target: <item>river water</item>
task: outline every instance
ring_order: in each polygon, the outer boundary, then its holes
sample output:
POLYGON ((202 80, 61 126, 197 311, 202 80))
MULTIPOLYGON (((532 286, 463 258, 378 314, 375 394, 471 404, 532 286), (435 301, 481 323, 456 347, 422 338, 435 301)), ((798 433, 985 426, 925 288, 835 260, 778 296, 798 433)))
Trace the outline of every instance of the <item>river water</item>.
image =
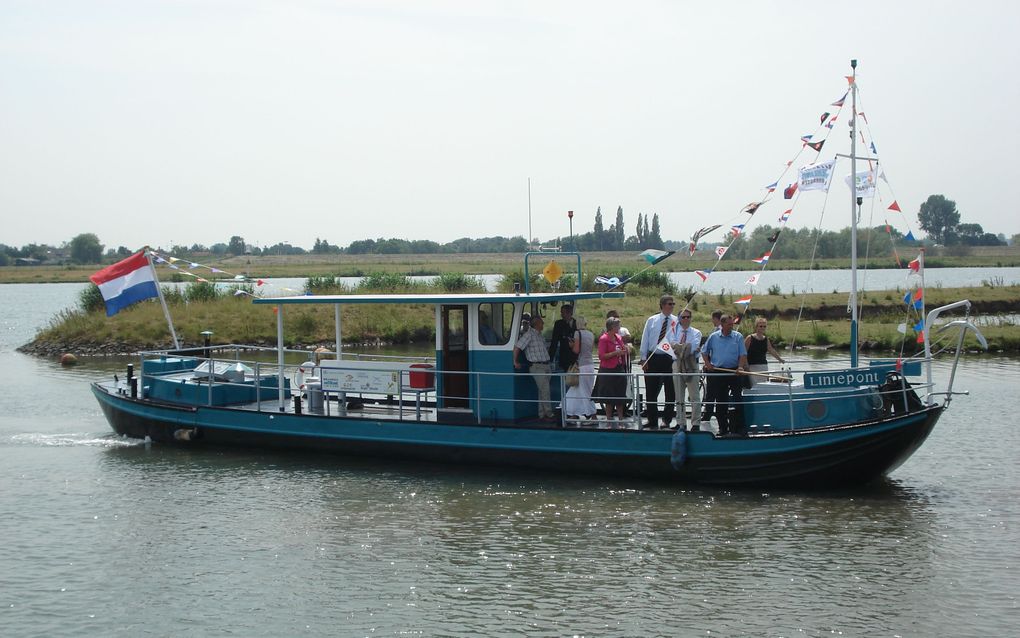
MULTIPOLYGON (((753 273, 761 270, 757 268, 752 271, 722 271, 714 273, 704 282, 692 271, 666 273, 679 288, 689 287, 710 294, 756 291, 762 293, 777 285, 781 293, 792 294, 807 292, 850 292, 850 270, 843 269, 821 270, 785 270, 771 269, 763 271, 758 286, 752 288, 745 283, 753 273)), ((926 270, 925 285, 929 287, 979 287, 983 285, 1003 286, 1020 284, 1020 267, 990 267, 986 268, 930 268, 926 270)), ((906 269, 874 269, 859 272, 858 290, 867 291, 892 290, 916 286, 920 280, 916 277, 908 277, 906 269)), ((306 278, 266 278, 258 288, 266 296, 280 296, 301 293, 305 286, 306 278)), ((496 274, 474 275, 490 291, 495 291, 503 275, 496 274)), ((338 277, 337 281, 352 288, 362 281, 364 277, 338 277)), ((410 276, 412 282, 427 283, 435 282, 436 276, 410 276)), ((614 273, 595 273, 610 276, 614 273)))
POLYGON ((73 304, 77 284, 0 285, 0 594, 0 634, 7 636, 433 636, 583 636, 903 636, 1014 635, 1020 589, 1020 431, 1016 426, 1019 360, 991 355, 967 357, 957 383, 973 394, 957 398, 923 448, 888 480, 867 489, 836 493, 743 492, 496 470, 491 472, 424 465, 404 466, 265 452, 180 450, 115 438, 89 392, 88 381, 121 370, 123 361, 91 361, 70 370, 14 351, 58 310, 73 304))

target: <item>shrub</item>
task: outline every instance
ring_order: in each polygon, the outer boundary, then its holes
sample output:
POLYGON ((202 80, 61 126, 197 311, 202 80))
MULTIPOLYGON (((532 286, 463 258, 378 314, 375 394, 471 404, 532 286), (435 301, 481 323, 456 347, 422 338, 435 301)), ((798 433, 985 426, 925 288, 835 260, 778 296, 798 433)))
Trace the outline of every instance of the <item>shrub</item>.
POLYGON ((161 287, 164 299, 168 305, 182 305, 185 301, 185 296, 179 286, 163 286, 161 287))
POLYGON ((184 297, 188 303, 216 300, 220 295, 214 284, 207 282, 202 282, 196 281, 188 284, 184 292, 184 297))
POLYGON ((79 293, 79 306, 83 312, 87 313, 106 308, 99 287, 91 283, 79 293))
POLYGON ((812 320, 812 336, 814 344, 819 345, 826 345, 831 343, 831 336, 824 326, 812 320))
POLYGON ((431 285, 440 290, 448 292, 459 292, 480 291, 484 290, 484 285, 479 278, 455 272, 439 274, 431 285))
POLYGON ((393 291, 410 289, 414 286, 411 281, 407 276, 394 273, 374 272, 366 275, 362 281, 358 284, 357 289, 363 291, 393 291))
POLYGON ((781 295, 781 288, 778 284, 774 284, 768 287, 768 294, 777 296, 781 295))

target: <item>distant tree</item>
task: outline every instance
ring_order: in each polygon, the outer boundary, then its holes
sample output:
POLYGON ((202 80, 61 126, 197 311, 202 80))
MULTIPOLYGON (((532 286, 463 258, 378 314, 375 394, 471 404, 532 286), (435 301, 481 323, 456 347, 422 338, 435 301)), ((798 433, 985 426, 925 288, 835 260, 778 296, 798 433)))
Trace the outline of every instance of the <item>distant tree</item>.
POLYGON ((365 240, 356 240, 349 245, 347 251, 350 254, 371 254, 375 253, 375 240, 369 239, 365 240))
POLYGON ((637 219, 636 234, 635 234, 637 241, 638 248, 644 248, 645 241, 646 241, 644 232, 643 219, 643 215, 639 212, 637 219))
POLYGON ((985 232, 980 224, 972 223, 962 223, 957 226, 956 233, 956 239, 958 243, 973 246, 996 246, 1005 244, 1004 238, 1000 239, 1000 237, 992 233, 985 232))
POLYGON ((1020 241, 1020 233, 1012 235, 1009 239, 1007 243, 1011 246, 1017 246, 1020 241))
POLYGON ((660 231, 659 217, 657 213, 653 215, 651 229, 649 237, 649 247, 651 248, 662 249, 664 246, 660 231))
POLYGON ((649 218, 647 214, 644 215, 642 235, 643 241, 642 247, 643 249, 651 247, 650 245, 651 239, 651 234, 649 226, 649 218))
POLYGON ((116 256, 120 258, 124 258, 130 256, 133 251, 122 245, 117 248, 116 252, 116 256))
POLYGON ((954 201, 948 199, 943 195, 929 195, 927 200, 920 206, 918 217, 920 227, 925 230, 934 242, 938 244, 945 244, 950 242, 960 221, 960 214, 954 201))
POLYGON ((75 236, 70 243, 70 255, 72 262, 80 264, 95 264, 100 262, 103 254, 104 247, 100 242, 97 236, 92 233, 86 233, 75 236))
POLYGON ((223 255, 227 253, 229 248, 227 244, 221 242, 214 244, 210 247, 210 251, 215 255, 219 256, 223 255))
POLYGON ((228 243, 227 252, 235 256, 245 254, 245 243, 244 238, 236 235, 231 237, 228 243))
POLYGON ((594 249, 600 251, 605 250, 605 237, 606 235, 600 206, 598 207, 596 212, 593 232, 595 243, 594 249))
POLYGON ((618 207, 615 224, 613 225, 614 235, 613 250, 619 251, 624 249, 625 239, 625 231, 622 205, 618 207))

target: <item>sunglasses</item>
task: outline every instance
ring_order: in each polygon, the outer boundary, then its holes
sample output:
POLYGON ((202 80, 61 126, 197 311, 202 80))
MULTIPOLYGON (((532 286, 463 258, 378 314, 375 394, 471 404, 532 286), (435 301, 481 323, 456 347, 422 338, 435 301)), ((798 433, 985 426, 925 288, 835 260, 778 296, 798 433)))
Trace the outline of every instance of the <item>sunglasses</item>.
POLYGON ((690 315, 681 315, 680 319, 690 319, 693 317, 690 315))

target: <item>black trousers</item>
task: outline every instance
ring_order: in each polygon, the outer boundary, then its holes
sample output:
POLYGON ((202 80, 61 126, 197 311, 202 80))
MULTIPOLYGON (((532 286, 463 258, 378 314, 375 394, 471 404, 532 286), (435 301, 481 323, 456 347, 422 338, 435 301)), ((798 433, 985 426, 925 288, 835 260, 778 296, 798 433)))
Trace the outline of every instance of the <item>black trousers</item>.
POLYGON ((733 374, 718 375, 713 374, 706 377, 707 388, 705 410, 705 421, 714 414, 718 422, 720 435, 732 432, 742 432, 744 423, 742 399, 742 392, 744 385, 744 376, 733 374), (730 417, 730 408, 733 408, 732 419, 730 417))
POLYGON ((661 418, 666 422, 671 422, 675 414, 675 388, 672 377, 673 359, 669 355, 661 354, 653 354, 648 360, 645 368, 646 414, 649 425, 654 426, 658 425, 659 412, 657 400, 661 389, 665 386, 665 400, 666 404, 661 418))

